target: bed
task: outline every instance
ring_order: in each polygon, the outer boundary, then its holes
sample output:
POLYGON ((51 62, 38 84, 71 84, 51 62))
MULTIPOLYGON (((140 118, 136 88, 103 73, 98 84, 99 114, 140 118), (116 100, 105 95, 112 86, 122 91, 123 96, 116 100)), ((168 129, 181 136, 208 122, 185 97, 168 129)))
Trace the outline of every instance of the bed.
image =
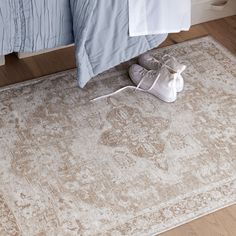
POLYGON ((52 0, 48 1, 38 0, 0 0, 0 55, 5 55, 12 52, 35 52, 40 50, 63 46, 74 43, 76 49, 75 53, 78 71, 78 83, 80 87, 84 87, 91 78, 104 71, 110 68, 145 52, 158 45, 165 40, 167 34, 162 34, 149 36, 129 37, 129 21, 128 0, 119 1, 109 0, 79 0, 52 0))
POLYGON ((126 61, 155 47, 156 47, 166 39, 167 34, 154 35, 150 36, 129 37, 129 13, 128 0, 119 1, 109 0, 79 0, 81 1, 71 0, 71 6, 73 18, 74 32, 76 51, 76 56, 78 72, 78 82, 80 87, 84 87, 89 80, 96 75, 122 62, 126 61))

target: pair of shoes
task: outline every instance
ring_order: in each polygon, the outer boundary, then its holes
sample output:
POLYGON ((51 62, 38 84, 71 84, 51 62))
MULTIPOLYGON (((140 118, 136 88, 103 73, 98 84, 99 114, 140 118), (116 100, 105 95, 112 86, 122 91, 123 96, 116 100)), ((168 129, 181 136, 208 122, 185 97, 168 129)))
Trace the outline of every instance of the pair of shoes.
POLYGON ((171 73, 177 73, 176 86, 177 91, 178 93, 183 91, 184 85, 184 80, 181 74, 186 70, 186 66, 178 62, 176 58, 167 54, 165 55, 160 59, 147 53, 139 57, 138 61, 141 66, 148 70, 160 70, 162 66, 166 67, 171 73))
POLYGON ((159 60, 158 58, 147 53, 139 57, 138 61, 140 65, 136 64, 131 66, 129 70, 129 74, 131 79, 137 87, 137 88, 147 92, 153 95, 166 102, 170 103, 176 101, 177 97, 177 93, 183 91, 184 85, 184 80, 181 74, 186 68, 186 66, 180 63, 172 56, 166 55, 159 60))
POLYGON ((91 100, 93 102, 105 98, 110 97, 123 91, 127 89, 133 89, 144 92, 147 92, 153 95, 166 102, 170 103, 176 101, 177 97, 177 92, 182 92, 184 85, 184 80, 181 74, 186 69, 186 65, 180 64, 173 56, 166 55, 159 60, 158 58, 147 53, 138 58, 139 64, 132 65, 129 70, 129 74, 131 79, 136 86, 126 86, 116 91, 106 95, 100 96, 91 100))

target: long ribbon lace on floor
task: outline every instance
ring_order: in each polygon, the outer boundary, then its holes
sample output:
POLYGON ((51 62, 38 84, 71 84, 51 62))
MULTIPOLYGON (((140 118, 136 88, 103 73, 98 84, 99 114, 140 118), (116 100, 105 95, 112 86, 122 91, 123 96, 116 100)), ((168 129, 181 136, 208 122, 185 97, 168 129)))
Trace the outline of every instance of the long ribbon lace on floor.
MULTIPOLYGON (((131 89, 135 89, 135 91, 148 92, 150 92, 155 86, 157 82, 160 77, 160 72, 150 88, 146 90, 140 88, 142 84, 145 80, 148 77, 143 77, 137 86, 126 86, 120 89, 119 89, 116 91, 109 94, 98 97, 91 100, 91 102, 97 101, 101 99, 107 98, 115 95, 129 88, 131 89)), ((154 71, 149 71, 152 72, 154 71)), ((148 78, 150 78, 149 76, 148 78)))

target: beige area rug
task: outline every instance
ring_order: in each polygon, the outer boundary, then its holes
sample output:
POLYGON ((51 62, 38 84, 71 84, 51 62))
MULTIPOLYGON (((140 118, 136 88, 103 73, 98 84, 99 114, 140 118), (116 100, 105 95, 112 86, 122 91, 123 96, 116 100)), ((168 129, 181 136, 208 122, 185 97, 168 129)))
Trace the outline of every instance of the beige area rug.
POLYGON ((178 101, 173 104, 165 104, 149 94, 127 90, 112 97, 92 103, 90 99, 113 91, 130 83, 124 68, 115 68, 99 76, 90 83, 84 91, 77 88, 75 78, 75 71, 66 72, 19 85, 1 89, 0 98, 0 236, 24 236, 80 235, 91 236, 95 235, 108 236, 129 235, 146 236, 155 235, 232 204, 236 203, 236 58, 211 38, 207 37, 162 49, 152 51, 158 54, 170 53, 189 66, 184 75, 186 82, 185 91, 178 96, 178 101))

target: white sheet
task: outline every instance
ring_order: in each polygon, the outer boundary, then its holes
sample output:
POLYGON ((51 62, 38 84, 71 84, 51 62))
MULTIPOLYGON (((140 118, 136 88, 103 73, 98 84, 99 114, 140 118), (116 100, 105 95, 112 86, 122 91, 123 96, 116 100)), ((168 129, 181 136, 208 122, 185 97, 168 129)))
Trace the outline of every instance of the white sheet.
POLYGON ((129 32, 130 36, 138 36, 147 35, 168 33, 179 32, 183 30, 189 30, 191 23, 191 0, 129 0, 129 32))

